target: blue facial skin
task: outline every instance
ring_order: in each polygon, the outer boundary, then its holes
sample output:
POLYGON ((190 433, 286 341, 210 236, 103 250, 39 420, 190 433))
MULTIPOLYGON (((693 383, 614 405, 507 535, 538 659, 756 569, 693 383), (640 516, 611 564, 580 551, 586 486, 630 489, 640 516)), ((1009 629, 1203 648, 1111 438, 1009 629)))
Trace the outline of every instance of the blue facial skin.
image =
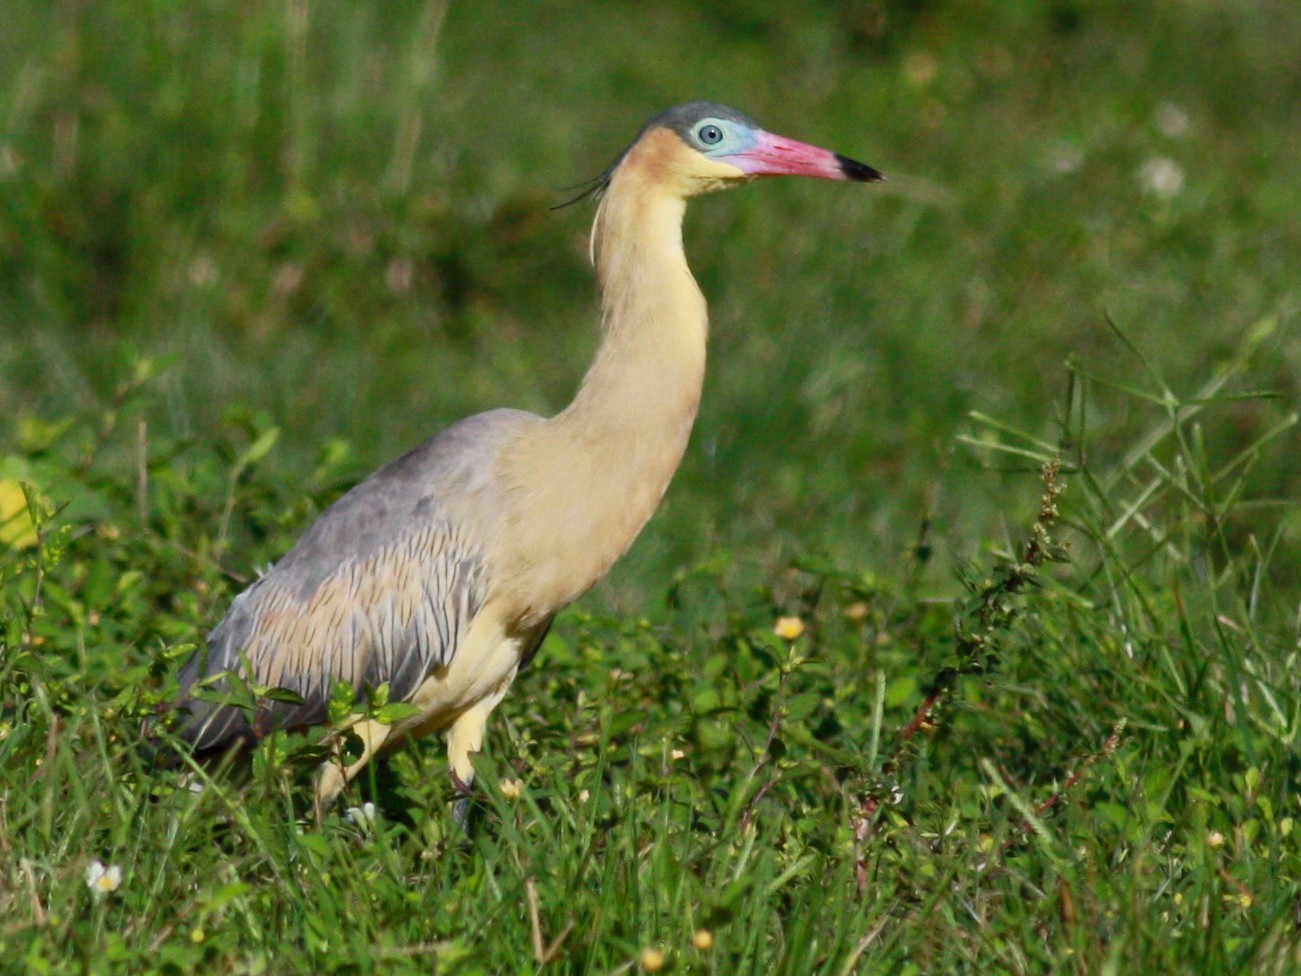
POLYGON ((755 120, 740 112, 718 103, 694 102, 669 109, 650 121, 642 132, 655 127, 664 127, 675 131, 683 140, 703 153, 716 158, 745 151, 756 143, 762 128, 755 120), (709 143, 701 138, 710 125, 716 127, 722 138, 709 143))
POLYGON ((706 156, 716 159, 722 159, 749 151, 758 144, 758 131, 752 128, 730 120, 712 117, 708 117, 699 121, 688 133, 688 139, 691 144, 706 156))

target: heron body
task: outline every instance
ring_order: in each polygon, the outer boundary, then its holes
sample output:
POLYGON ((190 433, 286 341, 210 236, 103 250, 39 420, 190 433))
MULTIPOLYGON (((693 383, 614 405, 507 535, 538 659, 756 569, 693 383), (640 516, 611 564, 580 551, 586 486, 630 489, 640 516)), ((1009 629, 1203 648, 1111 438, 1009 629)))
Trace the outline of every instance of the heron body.
POLYGON ((412 703, 418 714, 392 727, 357 715, 352 723, 365 749, 353 764, 327 763, 316 789, 319 812, 377 752, 405 739, 446 728, 453 781, 469 784, 488 718, 519 670, 532 657, 557 611, 586 592, 629 547, 658 505, 684 453, 699 404, 706 360, 707 306, 687 264, 680 232, 687 198, 761 176, 785 174, 868 181, 882 177, 864 164, 764 132, 750 118, 720 105, 694 102, 658 115, 598 182, 601 199, 592 230, 591 253, 600 284, 602 338, 594 361, 570 406, 548 420, 519 410, 493 410, 458 422, 360 483, 319 516, 284 558, 234 600, 228 614, 181 673, 182 735, 200 753, 251 745, 270 730, 323 723, 335 681, 347 681, 360 693, 388 682, 391 700, 412 703), (268 701, 249 711, 194 693, 199 682, 220 688, 224 671, 241 673, 256 684, 289 689, 302 703, 268 701))

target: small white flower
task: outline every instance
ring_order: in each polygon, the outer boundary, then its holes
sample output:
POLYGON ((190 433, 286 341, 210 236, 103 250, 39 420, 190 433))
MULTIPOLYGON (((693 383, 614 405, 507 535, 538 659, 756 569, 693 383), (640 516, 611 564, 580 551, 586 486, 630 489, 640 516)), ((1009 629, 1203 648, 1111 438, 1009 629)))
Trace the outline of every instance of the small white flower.
POLYGON ((1050 169, 1058 173, 1067 174, 1079 171, 1085 160, 1083 149, 1071 143, 1063 141, 1054 146, 1049 153, 1047 162, 1050 169))
POLYGON ((1165 102, 1158 106, 1155 112, 1155 123, 1158 129, 1164 136, 1174 139, 1186 137, 1191 127, 1189 115, 1179 106, 1170 102, 1165 102))
POLYGON ((686 754, 682 749, 673 748, 670 752, 670 760, 675 761, 683 759, 686 754))
POLYGON ((1206 838, 1206 842, 1213 848, 1217 848, 1223 845, 1226 840, 1225 835, 1218 831, 1214 830, 1209 832, 1206 838))
POLYGON ((512 801, 517 799, 522 795, 523 787, 519 780, 511 778, 506 778, 499 781, 499 788, 503 798, 512 801))
POLYGON ((1183 170, 1175 160, 1164 157, 1153 157, 1145 162, 1139 172, 1139 180, 1145 191, 1165 200, 1172 199, 1182 191, 1185 179, 1183 170))
POLYGON ((346 816, 355 824, 360 827, 367 828, 373 826, 376 820, 376 808, 374 802, 365 802, 361 807, 349 807, 346 811, 346 816))
POLYGON ((120 886, 123 876, 122 869, 116 865, 104 865, 100 860, 93 860, 87 867, 85 873, 86 885, 90 890, 98 895, 116 891, 120 886))
POLYGON ((215 283, 219 276, 218 268, 211 258, 201 255, 192 262, 188 270, 188 276, 191 283, 198 287, 206 287, 215 283))

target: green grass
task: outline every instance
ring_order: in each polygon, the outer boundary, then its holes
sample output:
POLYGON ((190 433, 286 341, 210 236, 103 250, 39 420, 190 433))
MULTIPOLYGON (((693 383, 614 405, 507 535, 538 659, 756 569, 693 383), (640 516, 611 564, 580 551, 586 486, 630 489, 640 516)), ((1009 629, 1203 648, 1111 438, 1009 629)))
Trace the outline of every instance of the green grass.
POLYGON ((0 412, 0 567, 0 972, 642 972, 655 948, 668 971, 714 973, 1289 973, 1301 970, 1297 617, 1301 588, 1296 441, 1301 92, 1295 4, 914 3, 493 5, 108 1, 84 6, 15 2, 0 36, 0 412), (278 558, 319 509, 372 468, 460 415, 503 404, 550 412, 573 392, 595 341, 583 208, 547 213, 562 187, 594 174, 661 107, 700 96, 735 104, 779 131, 865 159, 892 177, 883 189, 772 181, 693 206, 687 247, 712 309, 711 372, 693 445, 661 513, 610 580, 564 616, 493 722, 471 834, 454 826, 440 741, 398 754, 319 827, 305 825, 311 736, 268 743, 247 778, 222 778, 198 795, 138 759, 142 723, 173 690, 175 669, 259 566, 278 558), (95 895, 84 879, 94 859, 123 869, 119 889, 95 895), (1167 197, 1144 185, 1157 159, 1179 168, 1183 186, 1167 197), (1058 458, 1056 513, 1044 510, 1042 464, 1058 458), (792 641, 773 629, 792 615, 805 625, 792 641), (375 802, 373 825, 345 810, 375 802))

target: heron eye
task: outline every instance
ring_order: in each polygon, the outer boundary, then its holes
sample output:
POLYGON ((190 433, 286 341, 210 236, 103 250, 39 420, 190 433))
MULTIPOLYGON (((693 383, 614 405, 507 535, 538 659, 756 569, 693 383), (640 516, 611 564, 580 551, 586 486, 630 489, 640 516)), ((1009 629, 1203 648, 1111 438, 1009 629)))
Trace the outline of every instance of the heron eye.
POLYGON ((708 146, 712 146, 717 144, 723 140, 723 133, 721 128, 717 125, 711 123, 701 126, 697 133, 697 137, 701 144, 708 146))

